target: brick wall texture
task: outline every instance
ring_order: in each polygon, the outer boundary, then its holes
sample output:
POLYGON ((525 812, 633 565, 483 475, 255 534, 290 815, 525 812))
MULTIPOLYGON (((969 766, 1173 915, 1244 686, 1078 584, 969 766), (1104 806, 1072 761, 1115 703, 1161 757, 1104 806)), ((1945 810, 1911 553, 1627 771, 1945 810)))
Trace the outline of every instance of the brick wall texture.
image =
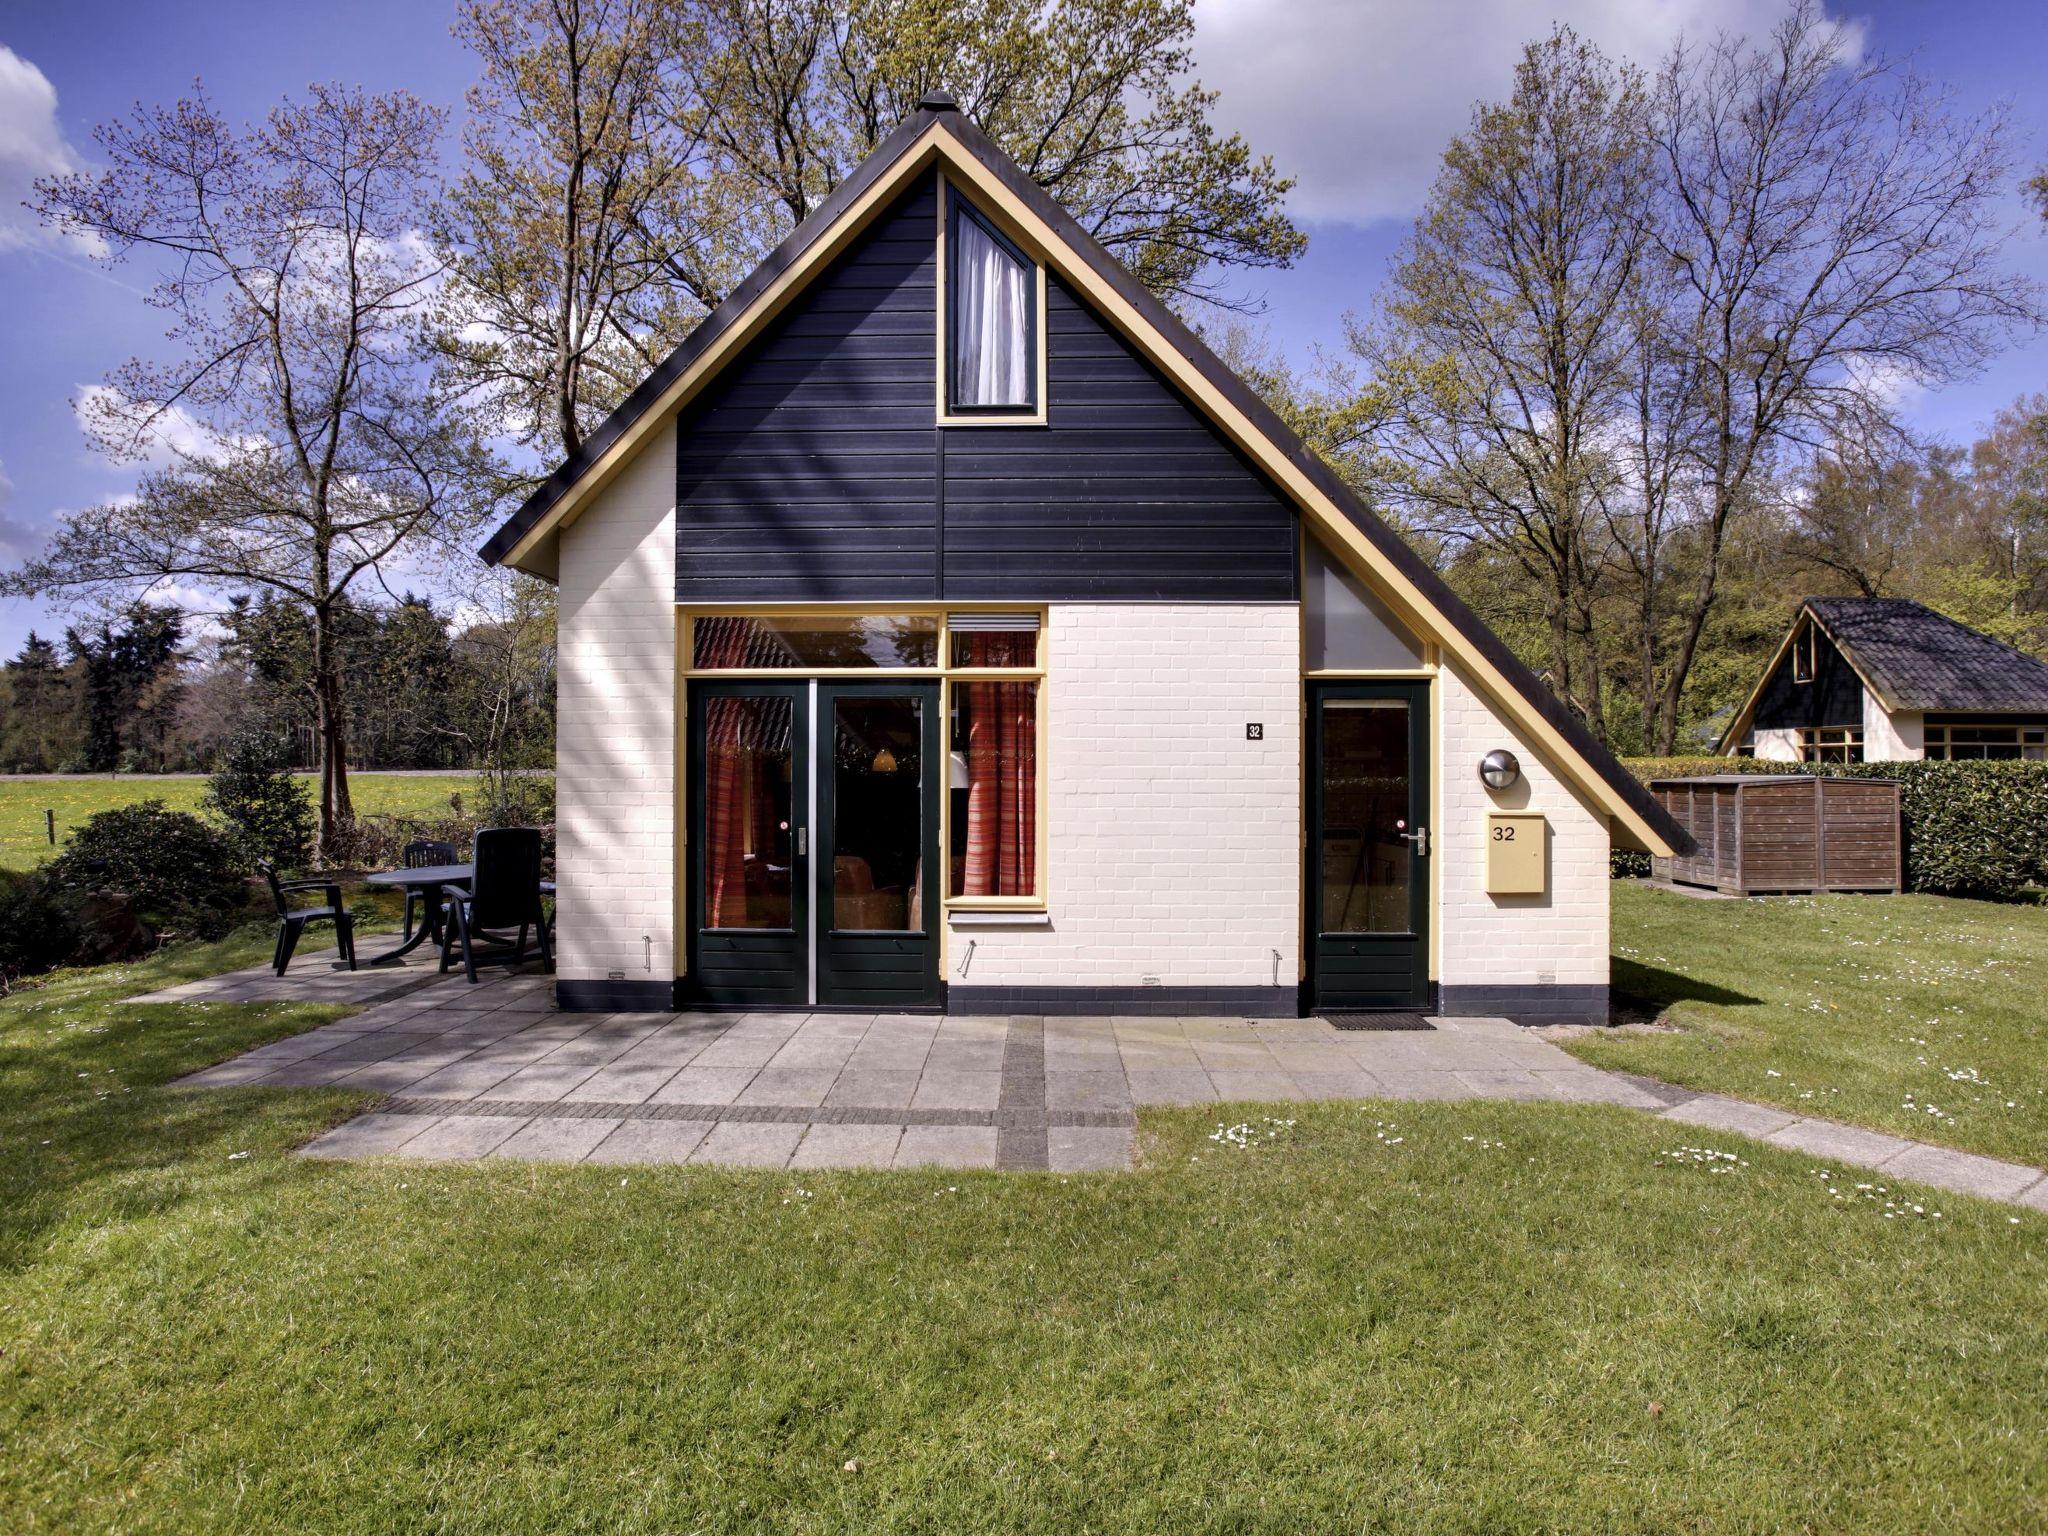
POLYGON ((673 972, 675 709, 675 440, 672 426, 640 452, 560 539, 558 643, 558 976, 575 980, 668 981, 673 972))

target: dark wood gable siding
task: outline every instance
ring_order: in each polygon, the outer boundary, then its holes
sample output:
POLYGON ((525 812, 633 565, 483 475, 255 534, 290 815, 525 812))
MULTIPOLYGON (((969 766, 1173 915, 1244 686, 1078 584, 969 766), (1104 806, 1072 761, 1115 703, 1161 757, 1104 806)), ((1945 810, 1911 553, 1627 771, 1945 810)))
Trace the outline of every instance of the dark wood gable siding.
POLYGON ((679 424, 677 594, 682 602, 993 600, 1293 600, 1298 594, 1297 524, 1290 504, 1156 372, 1054 276, 1047 285, 1047 426, 936 426, 936 179, 908 193, 684 414, 679 424))
POLYGON ((1291 506, 1159 373, 1054 275, 1047 283, 1048 423, 1045 427, 952 427, 944 433, 944 595, 955 599, 1290 600, 1298 595, 1296 521, 1291 506))
POLYGON ((1825 633, 1815 629, 1816 663, 1813 680, 1802 684, 1794 681, 1793 651, 1789 648, 1759 695, 1751 722, 1754 729, 1807 728, 1863 724, 1863 685, 1858 675, 1825 633))
POLYGON ((908 191, 682 414, 678 434, 677 596, 680 601, 931 600, 938 584, 937 439, 934 417, 936 266, 934 181, 908 191))

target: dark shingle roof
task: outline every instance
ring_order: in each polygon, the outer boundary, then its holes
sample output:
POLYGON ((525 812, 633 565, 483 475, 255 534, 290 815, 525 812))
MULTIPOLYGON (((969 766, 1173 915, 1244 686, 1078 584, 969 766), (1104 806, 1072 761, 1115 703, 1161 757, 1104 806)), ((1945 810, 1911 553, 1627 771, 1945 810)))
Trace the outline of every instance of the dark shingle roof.
POLYGON ((2048 664, 1913 601, 1899 598, 1808 598, 1805 605, 1833 641, 1893 709, 1932 711, 2048 711, 2048 664))

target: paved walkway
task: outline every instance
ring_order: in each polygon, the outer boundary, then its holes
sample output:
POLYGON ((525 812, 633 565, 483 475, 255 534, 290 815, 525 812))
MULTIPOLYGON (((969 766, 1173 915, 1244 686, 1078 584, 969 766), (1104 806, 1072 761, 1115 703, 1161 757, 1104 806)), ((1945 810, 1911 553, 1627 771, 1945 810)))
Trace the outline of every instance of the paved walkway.
POLYGON ((262 969, 182 984, 138 1001, 313 999, 366 1005, 345 1020, 259 1048, 182 1080, 189 1085, 347 1086, 386 1095, 383 1105, 309 1143, 307 1155, 826 1167, 943 1167, 1073 1171, 1129 1168, 1138 1107, 1322 1099, 1500 1099, 1612 1103, 1950 1189, 2048 1209, 2048 1174, 2026 1168, 1590 1067, 1507 1019, 1437 1019, 1420 1031, 1341 1031, 1320 1020, 1171 1017, 1008 1018, 885 1014, 564 1014, 553 1010, 549 977, 495 972, 474 988, 423 965, 335 972, 331 952, 308 956, 281 982, 262 969))

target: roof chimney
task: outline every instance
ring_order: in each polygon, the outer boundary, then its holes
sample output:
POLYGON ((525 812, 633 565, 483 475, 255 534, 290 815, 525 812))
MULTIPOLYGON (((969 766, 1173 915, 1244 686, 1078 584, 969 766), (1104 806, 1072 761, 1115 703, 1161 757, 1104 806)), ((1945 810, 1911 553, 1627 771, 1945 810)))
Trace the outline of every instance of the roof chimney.
POLYGON ((925 93, 918 102, 918 108, 923 111, 935 113, 957 112, 959 108, 956 99, 950 94, 942 90, 935 89, 925 93))

